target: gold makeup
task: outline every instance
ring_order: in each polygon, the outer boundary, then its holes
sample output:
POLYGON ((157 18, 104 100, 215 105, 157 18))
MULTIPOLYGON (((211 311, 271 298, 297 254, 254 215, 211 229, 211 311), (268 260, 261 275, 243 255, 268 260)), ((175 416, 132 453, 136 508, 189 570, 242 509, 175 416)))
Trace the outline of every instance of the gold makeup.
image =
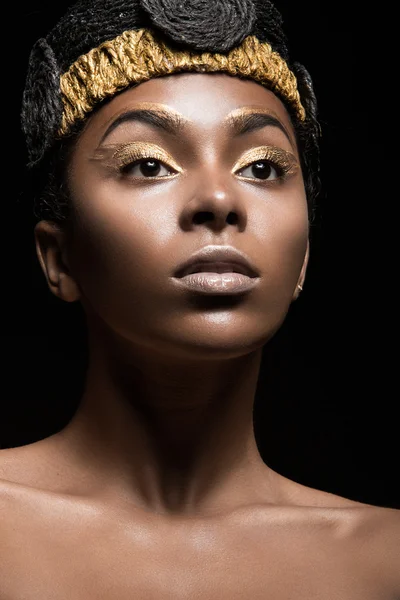
POLYGON ((290 143, 293 149, 296 149, 296 144, 288 128, 283 124, 280 116, 273 110, 260 107, 244 107, 233 110, 226 119, 227 124, 232 128, 237 135, 260 130, 264 127, 272 127, 281 131, 290 143))
POLYGON ((167 167, 175 171, 177 173, 172 173, 167 176, 162 176, 162 178, 170 177, 182 172, 183 170, 172 157, 172 156, 159 146, 155 144, 146 142, 137 141, 123 144, 115 144, 102 147, 95 151, 93 159, 102 161, 108 167, 119 172, 123 171, 125 167, 132 165, 136 162, 154 159, 162 163, 167 167))
MULTIPOLYGON (((278 171, 278 179, 285 179, 296 173, 299 168, 299 163, 293 154, 281 148, 273 146, 261 146, 256 148, 253 148, 244 153, 235 164, 231 172, 234 174, 238 175, 238 171, 242 170, 247 167, 251 166, 252 163, 263 161, 267 161, 271 163, 274 168, 278 171)), ((240 177, 253 180, 255 179, 242 176, 240 177)))

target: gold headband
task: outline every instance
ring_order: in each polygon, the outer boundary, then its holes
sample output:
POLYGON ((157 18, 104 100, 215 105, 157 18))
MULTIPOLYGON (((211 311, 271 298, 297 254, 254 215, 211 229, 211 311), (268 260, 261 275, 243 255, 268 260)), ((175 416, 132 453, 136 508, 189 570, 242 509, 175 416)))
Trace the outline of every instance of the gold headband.
POLYGON ((297 116, 302 122, 305 118, 305 111, 300 99, 295 75, 288 67, 284 59, 265 42, 261 42, 254 36, 247 36, 240 45, 226 54, 212 53, 197 53, 190 51, 173 51, 163 42, 155 39, 149 30, 141 29, 134 31, 126 31, 114 39, 103 43, 98 47, 79 57, 61 77, 60 82, 63 104, 62 124, 58 132, 59 136, 66 135, 75 122, 84 118, 100 102, 133 84, 138 84, 155 77, 185 71, 208 72, 221 72, 252 79, 264 85, 287 101, 295 110, 297 116))

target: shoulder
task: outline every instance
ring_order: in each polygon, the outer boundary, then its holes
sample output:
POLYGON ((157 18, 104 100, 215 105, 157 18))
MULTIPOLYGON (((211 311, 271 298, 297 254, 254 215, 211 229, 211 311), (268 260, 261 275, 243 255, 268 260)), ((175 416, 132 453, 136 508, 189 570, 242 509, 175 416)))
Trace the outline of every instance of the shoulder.
POLYGON ((37 442, 24 446, 0 450, 0 528, 3 541, 7 533, 11 535, 15 529, 15 524, 20 522, 25 514, 29 514, 29 507, 32 507, 32 500, 39 498, 48 487, 47 480, 49 469, 49 461, 45 452, 43 452, 45 444, 41 442, 37 442))
POLYGON ((368 564, 386 574, 387 578, 394 583, 400 597, 400 510, 380 507, 366 508, 360 509, 360 513, 354 534, 357 541, 359 541, 360 548, 366 557, 368 564))
POLYGON ((62 462, 58 460, 58 455, 53 456, 49 453, 45 440, 30 445, 0 450, 0 565, 5 564, 3 559, 14 550, 20 552, 21 544, 25 545, 28 538, 38 541, 53 525, 60 530, 64 522, 69 528, 71 524, 84 518, 95 519, 101 512, 101 504, 96 504, 91 498, 76 492, 69 482, 68 472, 64 470, 62 462))
POLYGON ((312 488, 284 478, 284 485, 286 501, 291 505, 297 507, 311 527, 324 532, 331 540, 339 543, 344 553, 353 558, 359 568, 368 576, 380 581, 383 588, 387 588, 395 597, 400 599, 400 510, 392 508, 382 507, 356 501, 331 493, 312 488))
POLYGON ((368 581, 379 590, 382 598, 400 599, 400 511, 396 509, 366 505, 360 505, 333 509, 335 525, 332 530, 335 541, 343 551, 344 555, 348 557, 348 564, 364 581, 368 581))
POLYGON ((341 510, 338 521, 337 533, 344 536, 344 546, 353 558, 355 564, 365 580, 374 581, 382 592, 382 598, 400 599, 400 510, 389 508, 366 505, 341 510))
POLYGON ((26 445, 0 450, 0 481, 3 487, 8 484, 13 484, 33 489, 43 490, 50 489, 57 484, 58 476, 61 472, 64 476, 63 462, 63 458, 58 449, 56 441, 57 436, 53 435, 40 440, 26 445))
POLYGON ((33 477, 30 474, 40 455, 43 445, 43 441, 39 441, 34 443, 22 446, 5 449, 0 449, 0 480, 4 482, 8 481, 18 483, 28 482, 33 477))
POLYGON ((12 523, 18 515, 18 512, 24 499, 29 493, 35 489, 35 482, 38 478, 37 464, 36 460, 37 454, 37 448, 36 444, 32 444, 24 446, 0 450, 0 523, 3 540, 6 531, 12 527, 12 523))
POLYGON ((328 507, 328 512, 334 515, 334 532, 336 539, 342 539, 344 548, 352 555, 359 568, 366 578, 370 578, 380 583, 383 597, 386 590, 396 598, 400 598, 400 510, 372 505, 353 501, 348 501, 344 498, 334 496, 329 500, 333 507, 328 507))

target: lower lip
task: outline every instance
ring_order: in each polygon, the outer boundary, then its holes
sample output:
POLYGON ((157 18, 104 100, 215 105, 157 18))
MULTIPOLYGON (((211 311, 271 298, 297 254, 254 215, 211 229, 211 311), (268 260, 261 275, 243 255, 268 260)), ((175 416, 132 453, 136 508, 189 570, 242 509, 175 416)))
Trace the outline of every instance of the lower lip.
POLYGON ((188 275, 181 278, 174 278, 178 283, 187 289, 203 294, 225 295, 243 293, 252 290, 258 283, 260 277, 251 277, 238 273, 225 273, 199 272, 188 275))

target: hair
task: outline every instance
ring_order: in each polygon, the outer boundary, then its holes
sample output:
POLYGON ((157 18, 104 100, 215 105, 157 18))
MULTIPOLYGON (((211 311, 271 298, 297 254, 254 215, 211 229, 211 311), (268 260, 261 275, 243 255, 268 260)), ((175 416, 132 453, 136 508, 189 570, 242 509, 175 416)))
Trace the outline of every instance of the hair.
MULTIPOLYGON (((306 117, 301 120, 290 102, 281 97, 291 118, 299 151, 309 211, 309 220, 313 220, 316 199, 320 190, 319 164, 319 145, 320 129, 317 117, 317 104, 311 78, 305 67, 297 62, 290 62, 287 41, 282 28, 282 17, 270 0, 214 0, 212 4, 207 0, 106 0, 80 0, 70 8, 49 33, 34 44, 30 55, 21 113, 22 128, 26 139, 29 161, 23 195, 33 196, 33 213, 36 220, 48 219, 61 225, 69 219, 71 206, 68 185, 68 168, 71 154, 78 137, 88 122, 87 118, 77 120, 64 137, 57 135, 62 121, 63 103, 60 91, 60 78, 80 56, 127 31, 143 28, 153 31, 173 49, 202 52, 225 53, 236 47, 249 35, 255 36, 260 42, 267 42, 287 64, 297 80, 297 88, 306 117)), ((110 100, 112 96, 95 105, 94 112, 110 100)))

